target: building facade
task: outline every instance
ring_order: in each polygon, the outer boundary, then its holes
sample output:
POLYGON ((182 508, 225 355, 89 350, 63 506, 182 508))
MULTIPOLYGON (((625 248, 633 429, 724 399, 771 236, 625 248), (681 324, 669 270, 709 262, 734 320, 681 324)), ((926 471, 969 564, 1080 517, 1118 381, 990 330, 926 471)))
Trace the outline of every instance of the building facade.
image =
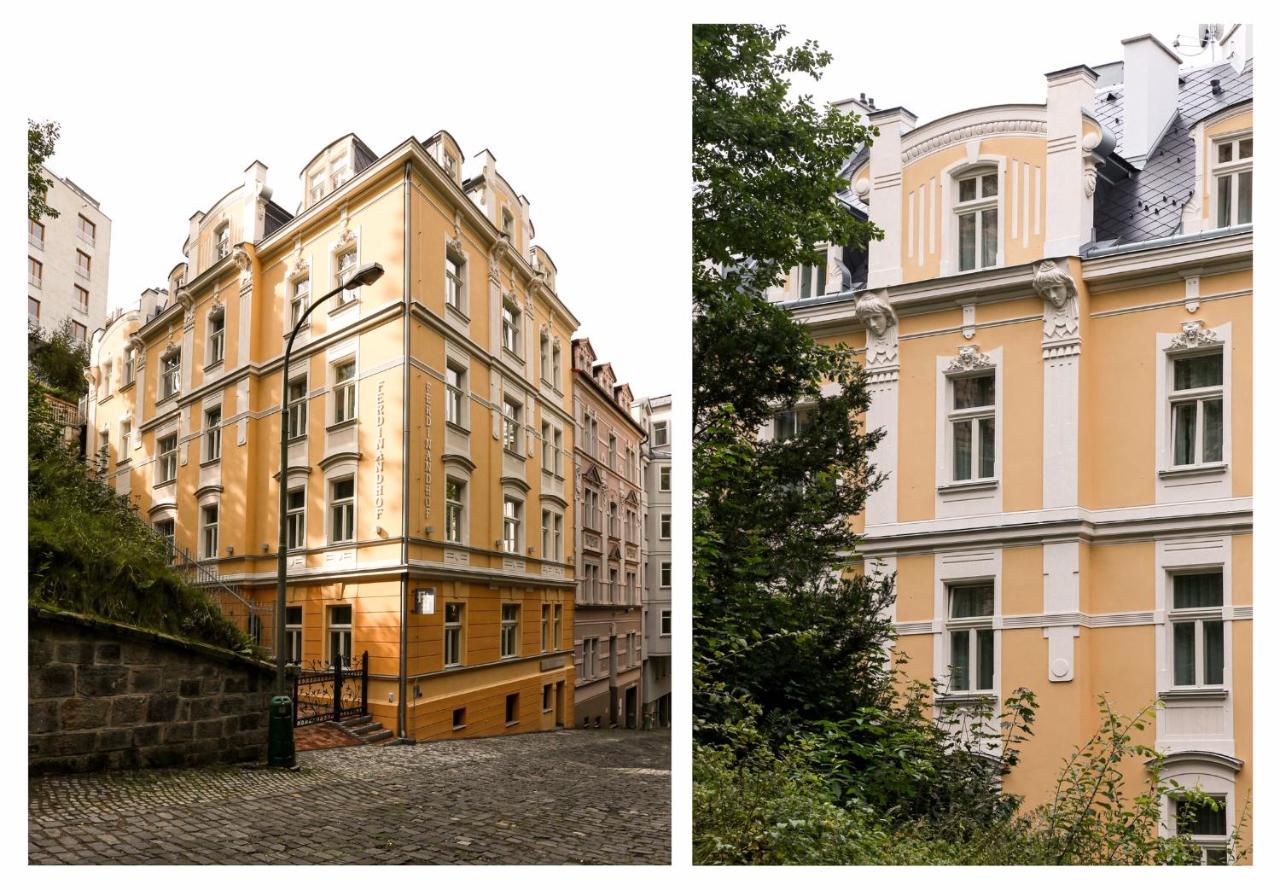
POLYGON ((633 416, 648 433, 642 450, 643 498, 643 516, 646 544, 644 578, 643 638, 644 644, 643 700, 644 704, 643 725, 647 728, 665 728, 671 725, 672 701, 671 695, 672 577, 672 424, 671 395, 640 399, 632 407, 633 416))
POLYGON ((115 318, 92 338, 88 411, 91 448, 106 451, 107 478, 166 538, 255 607, 246 629, 268 647, 281 620, 290 662, 354 662, 368 652, 370 712, 399 736, 426 739, 525 732, 574 725, 574 555, 566 538, 575 516, 567 479, 575 436, 568 351, 577 320, 556 294, 556 266, 535 240, 528 202, 498 173, 493 155, 483 151, 467 176, 456 140, 442 130, 424 142, 412 137, 380 156, 352 133, 327 146, 301 170, 304 197, 295 215, 273 202, 264 164, 250 164, 240 184, 190 219, 183 261, 171 271, 166 287, 144 292, 138 307, 115 318), (284 615, 274 615, 282 423, 288 439, 287 508, 288 603, 284 615), (386 269, 382 278, 317 305, 298 334, 288 371, 282 367, 286 336, 310 305, 374 261, 386 269))
POLYGON ((618 727, 634 729, 641 727, 643 638, 641 573, 644 565, 641 464, 644 431, 631 416, 632 393, 629 386, 617 382, 611 365, 599 362, 588 339, 573 339, 573 415, 578 427, 575 443, 575 550, 578 555, 574 634, 578 668, 575 690, 577 720, 582 727, 618 727))
POLYGON ((28 323, 50 332, 58 330, 69 321, 72 337, 87 345, 90 333, 103 326, 106 318, 111 232, 111 222, 96 200, 72 181, 61 177, 42 167, 42 176, 51 181, 46 198, 48 206, 58 212, 59 216, 28 221, 28 323))
MULTIPOLYGON (((828 249, 828 269, 798 270, 773 293, 823 342, 843 342, 861 353, 872 397, 865 424, 887 431, 871 460, 889 477, 856 518, 866 572, 896 574, 896 643, 914 676, 941 682, 946 701, 1001 701, 1020 686, 1034 690, 1040 704, 1034 736, 1004 786, 1034 804, 1048 800, 1063 760, 1097 728, 1097 696, 1127 715, 1164 702, 1141 740, 1165 753, 1164 775, 1218 797, 1221 813, 1194 820, 1206 862, 1225 862, 1226 836, 1240 821, 1252 789, 1252 52, 1246 25, 1216 31, 1213 65, 1190 66, 1149 34, 1123 41, 1123 60, 1050 72, 1044 104, 982 106, 919 125, 907 109, 860 107, 881 134, 848 163, 844 203, 885 230, 864 256, 838 245, 828 249)), ((804 406, 781 417, 767 435, 791 435, 804 424, 804 406)), ((1178 799, 1165 800, 1165 831, 1175 831, 1178 799)), ((1129 764, 1129 788, 1141 787, 1143 764, 1129 764)))

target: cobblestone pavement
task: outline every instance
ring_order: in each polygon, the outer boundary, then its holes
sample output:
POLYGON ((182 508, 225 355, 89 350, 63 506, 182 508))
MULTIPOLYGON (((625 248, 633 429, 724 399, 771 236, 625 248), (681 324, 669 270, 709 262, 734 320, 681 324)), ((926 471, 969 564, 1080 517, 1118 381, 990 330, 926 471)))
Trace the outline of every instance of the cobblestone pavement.
POLYGON ((35 864, 481 863, 534 864, 670 863, 670 732, 574 730, 410 746, 359 746, 300 752, 298 771, 222 767, 31 778, 29 785, 29 862, 35 864))

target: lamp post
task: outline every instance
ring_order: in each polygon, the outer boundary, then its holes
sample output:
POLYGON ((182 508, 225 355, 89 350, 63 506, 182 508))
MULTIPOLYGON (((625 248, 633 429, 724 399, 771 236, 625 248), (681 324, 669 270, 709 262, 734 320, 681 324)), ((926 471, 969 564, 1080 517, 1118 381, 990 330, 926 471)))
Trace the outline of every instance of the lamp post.
POLYGON ((276 691, 270 711, 268 761, 271 766, 292 766, 294 761, 293 728, 293 703, 285 691, 285 667, 286 663, 284 618, 286 605, 287 544, 288 396, 289 367, 292 350, 298 331, 317 307, 339 293, 373 283, 383 275, 385 269, 377 262, 363 265, 342 284, 312 302, 292 327, 283 357, 280 434, 279 493, 279 533, 277 561, 277 586, 275 611, 276 691))

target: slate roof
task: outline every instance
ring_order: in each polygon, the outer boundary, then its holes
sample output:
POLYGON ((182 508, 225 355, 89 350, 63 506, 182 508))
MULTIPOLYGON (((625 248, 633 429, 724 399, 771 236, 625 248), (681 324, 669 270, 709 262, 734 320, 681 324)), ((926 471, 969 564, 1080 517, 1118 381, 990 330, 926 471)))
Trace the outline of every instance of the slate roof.
MULTIPOLYGON (((1157 146, 1150 152, 1144 169, 1110 185, 1100 177, 1094 203, 1095 238, 1099 242, 1133 243, 1177 234, 1180 228, 1182 207, 1192 198, 1195 185, 1194 143, 1191 134, 1198 122, 1224 108, 1252 98, 1253 90, 1253 64, 1251 59, 1239 73, 1228 63, 1181 72, 1176 116, 1157 146), (1221 92, 1214 95, 1211 82, 1219 79, 1221 92)), ((1124 97, 1122 84, 1114 84, 1096 92, 1094 116, 1119 139, 1124 127, 1124 97)))

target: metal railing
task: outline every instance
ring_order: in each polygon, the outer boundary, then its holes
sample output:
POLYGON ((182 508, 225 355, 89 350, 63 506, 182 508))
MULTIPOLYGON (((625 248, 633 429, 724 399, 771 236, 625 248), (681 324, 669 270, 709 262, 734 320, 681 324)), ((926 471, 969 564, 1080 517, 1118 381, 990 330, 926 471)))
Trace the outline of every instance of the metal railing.
POLYGON ((171 561, 175 569, 192 585, 200 588, 220 610, 229 621, 250 638, 258 655, 265 659, 275 658, 274 603, 256 603, 245 598, 234 588, 222 580, 218 574, 180 547, 170 546, 171 561))
POLYGON ((364 651, 356 667, 344 663, 344 658, 335 658, 330 664, 314 663, 308 667, 302 667, 293 674, 294 725, 300 726, 366 715, 368 698, 368 652, 364 651))

